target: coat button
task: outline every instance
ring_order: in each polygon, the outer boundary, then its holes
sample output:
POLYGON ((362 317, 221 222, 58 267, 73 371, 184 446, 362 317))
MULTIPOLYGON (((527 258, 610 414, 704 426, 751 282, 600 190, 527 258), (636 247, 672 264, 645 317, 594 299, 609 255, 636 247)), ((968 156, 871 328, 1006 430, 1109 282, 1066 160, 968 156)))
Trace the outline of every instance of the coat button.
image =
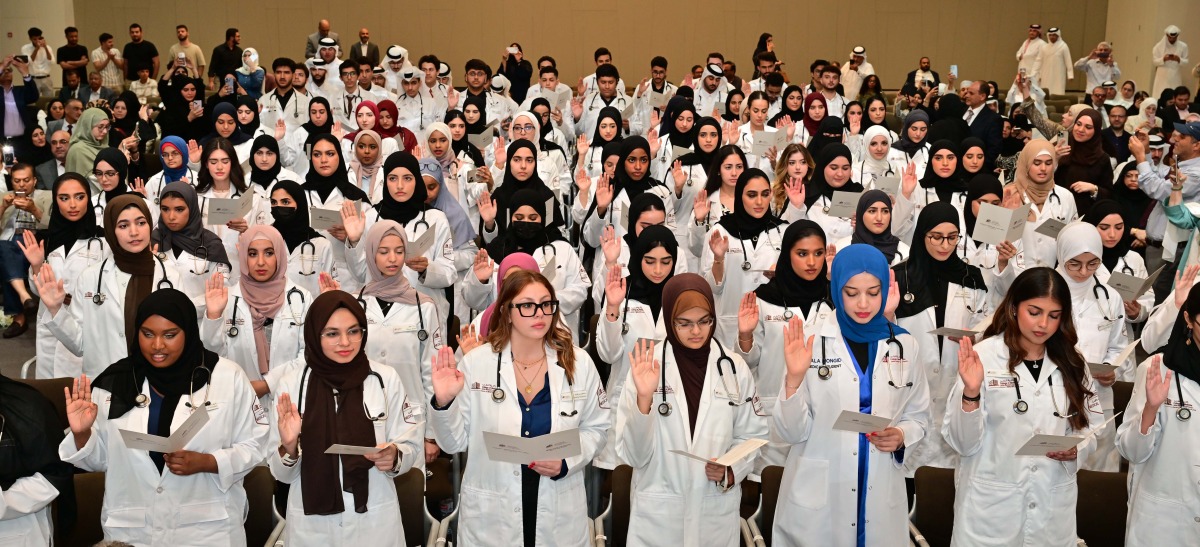
POLYGON ((386 357, 387 356, 387 352, 386 350, 382 350, 380 353, 381 358, 382 357, 386 357))
POLYGON ((1032 502, 1029 504, 1029 508, 1031 509, 1035 509, 1037 506, 1036 502, 1032 502))
POLYGON ((519 470, 515 470, 514 472, 514 476, 518 476, 520 475, 520 471, 519 470))
POLYGON ((1036 466, 1032 466, 1031 468, 1031 472, 1036 472, 1038 471, 1038 467, 1036 466))
POLYGON ((161 493, 163 492, 163 488, 160 486, 156 488, 156 493, 162 494, 161 493))
POLYGON ((519 513, 521 511, 520 507, 514 507, 514 513, 519 513))

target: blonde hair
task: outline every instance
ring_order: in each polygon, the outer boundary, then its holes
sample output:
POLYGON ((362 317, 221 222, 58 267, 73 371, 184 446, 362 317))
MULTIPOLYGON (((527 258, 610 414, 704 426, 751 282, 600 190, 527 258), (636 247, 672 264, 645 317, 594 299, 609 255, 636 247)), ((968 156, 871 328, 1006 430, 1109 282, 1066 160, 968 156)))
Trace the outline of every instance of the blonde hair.
POLYGON ((806 185, 814 175, 814 159, 811 153, 803 144, 791 143, 785 147, 776 165, 774 180, 772 187, 771 207, 782 214, 787 202, 787 195, 786 186, 788 182, 787 165, 789 157, 796 153, 802 153, 809 168, 802 182, 806 185))

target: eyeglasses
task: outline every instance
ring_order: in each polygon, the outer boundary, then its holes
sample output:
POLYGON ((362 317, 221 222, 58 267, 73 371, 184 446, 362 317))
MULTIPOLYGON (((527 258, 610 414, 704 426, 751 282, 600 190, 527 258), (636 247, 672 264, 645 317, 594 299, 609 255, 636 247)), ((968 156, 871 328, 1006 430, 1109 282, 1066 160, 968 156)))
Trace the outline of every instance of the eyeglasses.
POLYGON ((161 154, 165 158, 179 158, 183 156, 180 152, 171 150, 173 151, 166 151, 161 154))
POLYGON ((92 174, 97 177, 104 177, 109 178, 117 176, 118 172, 114 170, 103 171, 98 169, 93 170, 92 174))
POLYGON ((715 324, 715 319, 711 317, 707 317, 697 321, 681 320, 675 320, 674 325, 677 330, 692 331, 698 329, 703 330, 711 327, 715 324))
POLYGON ((526 124, 524 125, 516 125, 512 126, 512 130, 519 132, 526 133, 534 131, 535 127, 531 124, 526 124))
POLYGON ((935 244, 942 244, 944 240, 952 245, 956 244, 961 237, 961 234, 953 234, 948 236, 937 233, 930 233, 925 236, 935 244))
POLYGON ((1101 259, 1095 259, 1085 264, 1076 260, 1068 260, 1065 265, 1066 269, 1073 272, 1088 271, 1097 271, 1101 264, 1101 259))
POLYGON ((559 301, 555 300, 550 300, 540 303, 527 302, 510 304, 510 308, 515 308, 522 317, 534 317, 539 309, 545 316, 553 315, 558 310, 559 301))
POLYGON ((361 327, 353 327, 345 331, 329 330, 321 333, 320 335, 323 340, 327 342, 336 342, 344 335, 351 341, 361 340, 366 332, 366 329, 361 327))
POLYGON ((96 125, 92 128, 101 132, 107 132, 111 129, 109 125, 96 125))
POLYGON ((422 163, 420 166, 420 171, 423 173, 427 173, 435 175, 442 171, 440 165, 422 163))
POLYGON ((471 70, 466 73, 467 76, 472 77, 484 77, 487 75, 486 72, 479 70, 471 70))

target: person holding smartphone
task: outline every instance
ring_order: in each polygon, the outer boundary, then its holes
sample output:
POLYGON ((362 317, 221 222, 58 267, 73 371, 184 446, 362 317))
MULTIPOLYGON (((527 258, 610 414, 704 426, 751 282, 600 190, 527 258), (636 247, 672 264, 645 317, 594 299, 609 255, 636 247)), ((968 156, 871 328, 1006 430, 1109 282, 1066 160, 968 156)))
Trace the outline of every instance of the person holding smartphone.
POLYGON ((4 283, 4 314, 13 317, 12 324, 1 334, 5 339, 19 336, 27 330, 27 315, 37 311, 37 304, 27 289, 27 275, 29 264, 14 238, 21 236, 25 230, 45 229, 49 226, 51 194, 48 190, 35 189, 36 179, 33 166, 26 163, 15 163, 10 170, 12 191, 0 196, 0 270, 4 283))

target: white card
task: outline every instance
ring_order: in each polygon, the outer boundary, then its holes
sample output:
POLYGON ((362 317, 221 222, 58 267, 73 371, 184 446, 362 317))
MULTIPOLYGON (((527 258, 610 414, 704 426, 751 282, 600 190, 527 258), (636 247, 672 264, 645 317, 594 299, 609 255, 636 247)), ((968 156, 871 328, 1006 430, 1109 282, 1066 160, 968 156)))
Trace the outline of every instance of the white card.
POLYGON ((1106 284, 1116 290, 1120 295, 1123 302, 1133 301, 1137 299, 1153 286, 1154 282, 1165 267, 1165 264, 1145 278, 1141 278, 1121 272, 1115 272, 1111 274, 1106 284))
POLYGON ((1034 232, 1056 239, 1059 233, 1067 224, 1055 218, 1048 218, 1043 221, 1034 232))
POLYGON ((383 449, 377 447, 357 446, 338 444, 333 444, 323 453, 328 454, 355 455, 363 456, 377 453, 383 449))
POLYGON ((556 262, 556 256, 551 256, 542 267, 542 274, 548 281, 553 282, 556 276, 557 267, 556 262))
POLYGON ((651 108, 662 109, 666 107, 670 98, 666 94, 654 91, 650 91, 648 101, 651 108))
POLYGON ((706 463, 714 463, 724 466, 730 466, 740 461, 753 454, 760 448, 769 442, 765 439, 748 439, 735 446, 721 456, 717 457, 715 461, 681 450, 670 450, 670 452, 691 459, 706 463))
POLYGON ((1140 343, 1140 338, 1130 343, 1112 362, 1118 367, 1131 357, 1140 343))
POLYGON ((998 245, 1005 241, 1014 242, 1021 239, 1031 205, 1029 203, 1012 210, 986 203, 982 203, 980 208, 972 238, 976 241, 994 245, 998 245))
POLYGON ((170 453, 183 449, 196 435, 209 420, 207 408, 200 405, 169 437, 163 437, 151 434, 118 429, 127 448, 162 453, 170 453))
POLYGON ((528 464, 535 461, 559 460, 581 455, 581 443, 578 429, 571 429, 532 438, 526 438, 484 431, 483 436, 488 457, 493 461, 520 464, 528 464))
POLYGON ((774 147, 777 151, 781 151, 786 141, 786 131, 769 131, 765 130, 754 133, 753 140, 752 155, 757 156, 767 154, 770 148, 774 147))
POLYGON ((1060 452, 1069 450, 1085 440, 1100 432, 1124 412, 1120 410, 1098 427, 1094 428, 1088 435, 1082 437, 1040 434, 1036 434, 1017 451, 1016 456, 1043 456, 1049 452, 1060 452))
POLYGON ((432 247, 434 240, 434 231, 431 229, 426 229, 423 233, 414 240, 410 242, 406 250, 406 258, 413 258, 425 255, 428 250, 432 247))
POLYGON ((543 95, 551 105, 552 109, 567 112, 571 96, 571 92, 567 90, 560 91, 556 90, 547 90, 543 89, 543 95))
POLYGON ((894 197, 898 192, 900 187, 901 181, 900 177, 883 177, 875 179, 874 183, 874 188, 882 191, 894 197))
POLYGON ((858 203, 861 197, 861 192, 834 191, 827 215, 832 217, 851 218, 855 216, 858 203))
POLYGON ((1107 374, 1115 371, 1119 366, 1105 363, 1087 363, 1089 369, 1093 375, 1098 374, 1107 374))
POLYGON ((342 225, 342 219, 340 209, 327 209, 319 207, 310 207, 310 226, 315 230, 328 230, 333 227, 342 225))
POLYGON ((626 106, 621 114, 623 120, 628 120, 635 115, 636 111, 636 102, 629 100, 626 106))
POLYGON ((672 156, 674 160, 678 160, 685 156, 693 153, 693 149, 686 147, 672 146, 672 156))
POLYGON ((215 198, 208 199, 207 226, 223 226, 231 221, 245 218, 250 212, 253 206, 253 191, 247 190, 241 196, 229 199, 215 198))
POLYGON ((937 336, 958 337, 973 337, 980 334, 976 331, 944 327, 929 330, 929 334, 937 336))
POLYGON ((486 131, 476 134, 468 134, 468 141, 482 151, 493 145, 492 144, 493 137, 491 131, 486 131))
POLYGON ((847 410, 843 410, 836 420, 833 425, 833 429, 838 430, 865 434, 883 431, 892 425, 892 420, 884 417, 847 410))

